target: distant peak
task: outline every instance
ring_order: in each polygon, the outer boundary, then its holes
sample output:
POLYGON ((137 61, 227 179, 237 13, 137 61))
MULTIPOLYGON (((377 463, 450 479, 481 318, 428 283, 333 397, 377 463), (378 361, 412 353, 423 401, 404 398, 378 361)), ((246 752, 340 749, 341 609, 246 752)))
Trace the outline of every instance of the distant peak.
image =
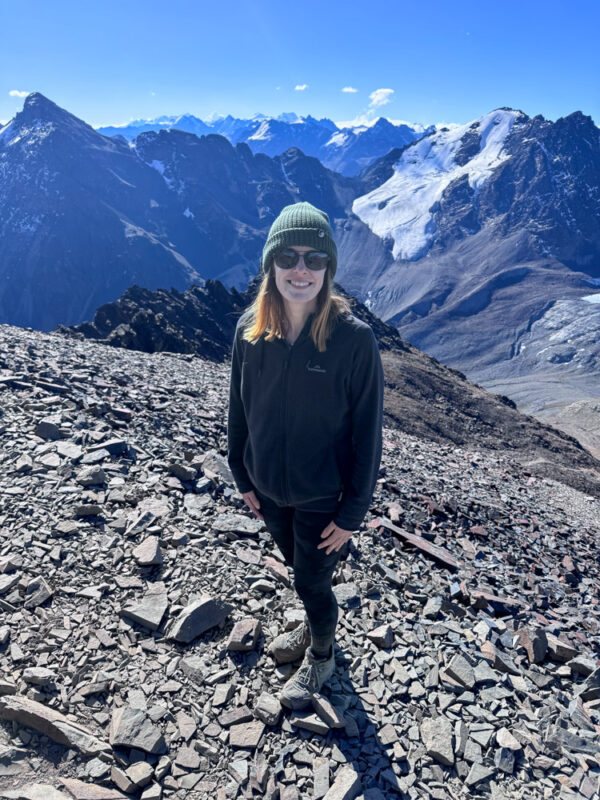
POLYGON ((28 94, 24 101, 23 110, 21 113, 23 118, 29 120, 33 119, 43 121, 55 120, 61 118, 74 118, 69 112, 62 108, 42 94, 38 92, 28 94))
POLYGON ((59 107, 40 92, 32 92, 25 97, 23 108, 24 111, 34 109, 39 110, 44 108, 53 109, 58 109, 59 107))
POLYGON ((91 126, 58 105, 39 92, 32 92, 25 98, 22 111, 15 116, 14 120, 17 125, 28 127, 35 123, 40 123, 44 125, 51 122, 55 127, 72 130, 76 129, 80 131, 86 129, 98 136, 91 126))

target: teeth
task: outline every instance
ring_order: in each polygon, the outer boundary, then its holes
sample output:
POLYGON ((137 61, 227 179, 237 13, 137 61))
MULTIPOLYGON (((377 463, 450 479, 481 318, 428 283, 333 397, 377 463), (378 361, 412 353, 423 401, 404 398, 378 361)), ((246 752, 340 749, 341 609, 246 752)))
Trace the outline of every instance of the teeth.
POLYGON ((308 286, 310 284, 307 282, 298 282, 290 281, 290 282, 293 286, 302 287, 308 286))

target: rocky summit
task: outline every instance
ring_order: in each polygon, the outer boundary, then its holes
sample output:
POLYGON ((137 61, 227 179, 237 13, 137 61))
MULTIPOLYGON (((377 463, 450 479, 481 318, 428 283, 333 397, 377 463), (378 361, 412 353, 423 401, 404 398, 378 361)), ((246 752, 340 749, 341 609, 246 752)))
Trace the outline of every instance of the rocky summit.
POLYGON ((278 691, 299 663, 275 665, 266 649, 276 634, 302 623, 303 611, 293 589, 293 577, 261 521, 251 514, 236 491, 225 459, 228 365, 186 354, 142 353, 92 341, 1 326, 0 617, 0 798, 106 798, 221 800, 228 798, 323 799, 594 798, 600 779, 600 500, 523 467, 510 453, 420 438, 386 423, 382 464, 371 508, 333 576, 340 612, 335 649, 336 671, 307 710, 290 712, 279 704, 278 691))

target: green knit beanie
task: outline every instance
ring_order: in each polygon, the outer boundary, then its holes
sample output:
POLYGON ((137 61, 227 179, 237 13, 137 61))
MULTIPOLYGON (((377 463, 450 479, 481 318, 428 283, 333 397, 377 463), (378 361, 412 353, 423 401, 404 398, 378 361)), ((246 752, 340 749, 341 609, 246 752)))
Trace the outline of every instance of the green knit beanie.
POLYGON ((284 207, 271 226, 263 251, 261 265, 263 272, 267 272, 271 266, 274 253, 282 247, 297 246, 307 246, 319 251, 326 252, 330 257, 329 269, 333 279, 337 268, 337 248, 333 238, 328 215, 308 202, 299 202, 284 207))

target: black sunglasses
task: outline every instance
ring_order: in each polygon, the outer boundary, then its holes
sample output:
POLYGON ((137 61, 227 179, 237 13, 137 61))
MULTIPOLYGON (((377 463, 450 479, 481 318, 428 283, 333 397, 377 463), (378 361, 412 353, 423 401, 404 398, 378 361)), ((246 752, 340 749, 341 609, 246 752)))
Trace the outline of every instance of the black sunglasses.
POLYGON ((275 265, 282 269, 286 270, 294 268, 298 263, 301 255, 303 257, 304 263, 310 270, 317 271, 325 269, 328 265, 330 260, 328 254, 320 251, 313 250, 301 253, 289 248, 275 252, 274 259, 275 265))

